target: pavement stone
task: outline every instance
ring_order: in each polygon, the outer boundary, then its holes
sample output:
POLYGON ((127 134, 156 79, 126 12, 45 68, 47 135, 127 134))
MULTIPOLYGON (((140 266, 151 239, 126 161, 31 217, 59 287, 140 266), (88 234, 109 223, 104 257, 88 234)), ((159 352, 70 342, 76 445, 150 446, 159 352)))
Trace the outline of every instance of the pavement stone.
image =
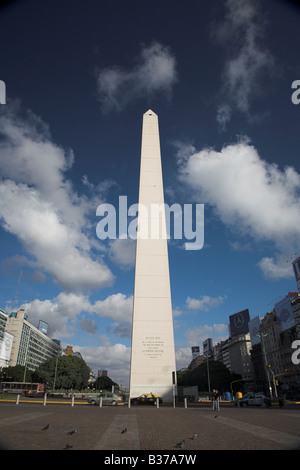
POLYGON ((300 450, 300 409, 278 409, 221 407, 219 414, 214 412, 208 407, 192 407, 184 408, 141 406, 135 406, 130 408, 126 406, 102 407, 83 405, 50 404, 45 406, 41 404, 17 404, 0 402, 0 450, 63 450, 67 448, 71 451, 78 450, 118 451, 122 452, 135 451, 164 451, 193 453, 202 450, 300 450), (182 440, 186 441, 182 449, 175 446, 182 440), (49 427, 46 431, 41 430, 49 423, 49 427), (72 429, 77 431, 72 435, 68 434, 72 429), (196 439, 191 439, 194 433, 198 434, 196 439), (126 427, 126 432, 122 432, 126 427))

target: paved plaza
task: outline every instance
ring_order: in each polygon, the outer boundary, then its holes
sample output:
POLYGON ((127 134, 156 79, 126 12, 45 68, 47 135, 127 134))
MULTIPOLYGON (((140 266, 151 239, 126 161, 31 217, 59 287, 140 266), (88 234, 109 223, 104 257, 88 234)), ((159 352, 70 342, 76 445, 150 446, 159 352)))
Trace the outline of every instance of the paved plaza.
POLYGON ((100 407, 88 405, 77 405, 73 406, 56 404, 17 404, 1 402, 0 407, 0 445, 2 450, 62 450, 66 448, 70 450, 102 450, 109 454, 112 451, 165 451, 193 453, 198 450, 279 450, 300 449, 300 409, 295 407, 277 408, 250 408, 222 407, 217 415, 209 406, 205 407, 174 408, 170 407, 134 406, 100 407), (185 441, 181 447, 175 447, 181 441, 185 441), (193 440, 193 433, 198 434, 193 440), (69 434, 73 429, 77 432, 69 434), (48 429, 41 430, 48 425, 48 429))

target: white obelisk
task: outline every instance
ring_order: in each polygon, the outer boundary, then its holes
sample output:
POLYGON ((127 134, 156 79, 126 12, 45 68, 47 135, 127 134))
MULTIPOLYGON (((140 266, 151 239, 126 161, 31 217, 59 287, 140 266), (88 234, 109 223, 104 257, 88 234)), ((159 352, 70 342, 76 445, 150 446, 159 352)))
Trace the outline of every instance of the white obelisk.
POLYGON ((166 234, 163 185, 159 134, 158 117, 153 111, 149 110, 143 115, 143 122, 140 171, 138 224, 137 230, 135 274, 131 360, 130 383, 130 398, 136 397, 144 393, 154 393, 163 398, 164 401, 172 401, 174 392, 174 379, 176 368, 171 296, 169 272, 168 250, 166 234))

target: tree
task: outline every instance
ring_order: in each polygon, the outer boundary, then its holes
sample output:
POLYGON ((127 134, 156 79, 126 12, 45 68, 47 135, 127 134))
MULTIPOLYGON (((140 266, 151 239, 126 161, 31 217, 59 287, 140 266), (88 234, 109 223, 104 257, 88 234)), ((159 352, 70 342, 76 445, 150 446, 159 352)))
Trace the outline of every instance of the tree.
POLYGON ((90 370, 89 368, 83 359, 76 356, 58 356, 48 360, 44 363, 32 374, 35 381, 45 383, 48 387, 58 389, 77 389, 81 390, 87 387, 90 374, 90 370))
POLYGON ((25 374, 25 382, 32 382, 32 373, 29 369, 24 366, 20 365, 15 365, 17 366, 13 366, 3 367, 1 371, 0 372, 0 380, 4 381, 15 382, 23 382, 24 380, 24 372, 25 374), (25 372, 26 369, 26 374, 25 372))
POLYGON ((184 371, 184 373, 177 373, 178 385, 187 386, 192 386, 197 385, 199 391, 203 391, 207 392, 209 390, 208 377, 208 367, 209 369, 210 388, 213 389, 213 388, 217 389, 221 392, 230 391, 230 381, 238 379, 242 377, 238 374, 231 373, 229 369, 222 363, 218 361, 210 360, 209 359, 208 364, 205 362, 201 364, 197 367, 192 370, 184 371))
POLYGON ((95 388, 101 390, 111 390, 113 385, 114 386, 116 391, 116 388, 119 388, 119 385, 116 383, 110 378, 106 376, 101 376, 97 378, 95 382, 95 388))

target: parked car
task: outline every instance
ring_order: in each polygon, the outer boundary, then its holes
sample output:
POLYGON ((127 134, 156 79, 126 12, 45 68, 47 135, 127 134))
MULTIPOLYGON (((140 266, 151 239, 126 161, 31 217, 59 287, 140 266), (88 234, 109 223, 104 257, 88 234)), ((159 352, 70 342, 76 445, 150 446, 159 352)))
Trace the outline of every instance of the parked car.
POLYGON ((259 392, 258 393, 250 392, 252 393, 248 393, 243 397, 239 399, 239 405, 242 406, 246 405, 247 406, 260 406, 262 405, 271 406, 271 399, 268 397, 263 393, 259 392))
POLYGON ((110 392, 104 392, 99 394, 94 397, 89 397, 88 402, 89 404, 96 405, 100 405, 100 399, 102 396, 102 404, 107 404, 115 406, 116 405, 120 405, 126 403, 125 396, 110 392))
POLYGON ((145 404, 151 404, 155 405, 157 404, 157 400, 159 400, 159 404, 163 402, 162 398, 161 398, 156 395, 152 393, 146 393, 139 396, 140 397, 133 398, 131 399, 131 403, 132 405, 145 404))

